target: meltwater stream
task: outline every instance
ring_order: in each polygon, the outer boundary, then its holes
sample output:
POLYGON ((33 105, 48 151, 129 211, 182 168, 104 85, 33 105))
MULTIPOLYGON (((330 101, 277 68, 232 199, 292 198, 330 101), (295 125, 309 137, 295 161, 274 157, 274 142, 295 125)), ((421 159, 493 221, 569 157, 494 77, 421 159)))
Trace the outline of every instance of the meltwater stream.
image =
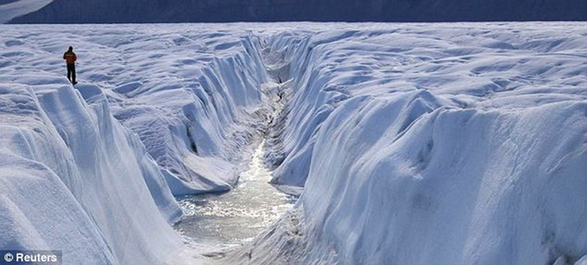
POLYGON ((288 209, 292 207, 296 198, 290 195, 284 194, 268 183, 271 178, 269 169, 263 164, 264 147, 264 141, 255 150, 248 170, 240 174, 238 185, 232 190, 226 193, 189 196, 178 199, 184 213, 182 220, 175 225, 177 231, 197 243, 215 245, 232 245, 244 243, 251 240, 274 221, 288 209))

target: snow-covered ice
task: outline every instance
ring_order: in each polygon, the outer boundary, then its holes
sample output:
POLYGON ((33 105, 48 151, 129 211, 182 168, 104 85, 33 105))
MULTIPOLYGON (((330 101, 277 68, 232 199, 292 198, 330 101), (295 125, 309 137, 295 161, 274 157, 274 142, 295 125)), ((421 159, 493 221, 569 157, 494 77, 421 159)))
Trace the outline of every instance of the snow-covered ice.
POLYGON ((54 0, 18 0, 14 1, 9 1, 7 3, 0 5, 0 23, 6 23, 10 21, 15 18, 20 17, 24 15, 32 13, 41 9, 52 2, 54 0))
POLYGON ((186 262, 192 257, 203 258, 202 249, 181 248, 181 237, 169 226, 182 214, 173 196, 231 189, 236 182, 250 141, 271 112, 273 96, 266 82, 283 82, 284 91, 278 95, 290 102, 271 123, 265 146, 265 162, 274 170, 272 182, 291 194, 304 190, 295 207, 246 246, 217 256, 219 261, 258 264, 342 263, 347 264, 582 264, 587 258, 587 175, 587 25, 583 23, 530 23, 366 24, 312 23, 250 24, 90 25, 0 26, 0 229, 0 249, 63 249, 66 264, 92 263, 161 264, 173 255, 186 262), (78 84, 74 89, 68 84, 61 55, 70 44, 78 54, 78 84))
POLYGON ((51 80, 41 76, 22 79, 23 84, 2 82, 1 104, 2 178, 2 236, 0 240, 0 248, 8 250, 29 249, 48 249, 63 250, 65 264, 94 263, 98 264, 162 262, 181 242, 167 223, 179 217, 181 213, 155 162, 149 157, 138 137, 122 126, 111 116, 106 100, 89 104, 66 82, 49 85, 35 85, 36 81, 46 82, 51 80))
POLYGON ((284 49, 291 61, 291 74, 294 78, 292 101, 283 113, 282 124, 276 127, 283 132, 274 142, 273 154, 268 155, 268 161, 276 165, 274 183, 306 186, 295 211, 286 216, 249 246, 232 254, 231 261, 246 260, 251 264, 279 262, 294 264, 339 262, 345 264, 545 264, 560 259, 572 264, 587 254, 587 192, 587 35, 585 23, 502 23, 497 24, 391 24, 357 25, 355 30, 324 30, 310 36, 300 36, 287 32, 274 36, 271 42, 275 49, 284 49))
POLYGON ((64 31, 60 26, 47 26, 35 30, 19 31, 23 26, 7 26, 2 38, 7 47, 3 53, 2 64, 7 71, 4 76, 20 77, 13 67, 25 67, 21 71, 49 71, 53 79, 62 78, 63 64, 59 55, 62 51, 62 43, 70 43, 79 56, 78 75, 82 85, 78 86, 82 93, 99 93, 91 89, 84 92, 86 86, 99 86, 107 97, 112 114, 126 127, 138 134, 151 156, 157 161, 175 195, 214 191, 228 190, 236 180, 238 171, 230 161, 239 159, 238 148, 246 144, 251 135, 245 128, 267 112, 257 108, 264 98, 259 86, 266 82, 266 74, 259 55, 258 38, 243 30, 236 33, 219 31, 213 32, 186 26, 173 26, 172 32, 168 26, 126 26, 110 25, 97 30, 92 26, 74 26, 72 30, 64 31))
POLYGON ((2 224, 1 249, 63 249, 65 264, 95 263, 146 264, 161 263, 181 246, 180 236, 169 226, 180 217, 181 211, 173 195, 230 189, 238 177, 239 148, 247 143, 255 129, 255 122, 264 118, 269 109, 261 103, 265 98, 260 85, 266 81, 265 69, 259 56, 258 39, 246 31, 212 31, 179 26, 110 26, 2 26, 0 61, 2 156, 2 224), (74 89, 63 75, 63 42, 73 46, 78 55, 78 78, 80 82, 74 89))

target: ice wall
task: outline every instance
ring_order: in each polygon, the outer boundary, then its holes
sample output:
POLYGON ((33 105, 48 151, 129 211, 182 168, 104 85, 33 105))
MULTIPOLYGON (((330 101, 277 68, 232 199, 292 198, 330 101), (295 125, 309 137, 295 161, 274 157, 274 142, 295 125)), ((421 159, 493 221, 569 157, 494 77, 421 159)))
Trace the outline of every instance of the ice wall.
POLYGON ((268 107, 261 85, 266 81, 266 72, 259 53, 260 40, 248 31, 211 31, 203 25, 199 26, 113 25, 109 26, 78 25, 37 27, 19 26, 2 26, 0 61, 0 168, 0 229, 0 249, 52 249, 64 251, 64 264, 162 264, 183 245, 179 236, 169 225, 182 216, 174 195, 230 189, 238 177, 242 149, 258 129, 257 125, 266 118, 268 107), (73 88, 64 76, 63 43, 73 46, 78 55, 78 84, 73 88))
POLYGON ((87 105, 80 93, 66 83, 44 86, 40 84, 54 82, 50 76, 34 76, 8 83, 3 83, 1 96, 2 112, 1 116, 2 148, 2 202, 0 248, 5 250, 34 249, 62 250, 64 264, 96 263, 103 264, 162 263, 169 254, 180 246, 181 242, 168 223, 178 218, 181 212, 156 164, 136 136, 119 124, 112 116, 100 88, 88 86, 79 88, 87 95, 92 95, 96 101, 87 105))
POLYGON ((565 264, 581 263, 587 253, 587 230, 582 221, 587 217, 586 173, 587 149, 587 64, 584 59, 586 35, 580 24, 477 24, 374 26, 369 29, 326 31, 300 38, 302 44, 292 57, 292 75, 295 79, 293 99, 287 108, 281 137, 284 159, 274 173, 276 183, 306 186, 295 211, 286 216, 249 246, 228 258, 245 259, 249 256, 251 264, 276 262, 301 263, 338 262, 348 264, 549 264, 556 261, 565 264))
POLYGON ((117 48, 115 54, 130 57, 119 66, 124 69, 121 75, 108 80, 98 77, 95 81, 105 81, 114 88, 109 91, 109 99, 115 117, 139 136, 149 152, 157 162, 166 178, 174 195, 179 195, 228 190, 234 185, 238 177, 242 151, 256 131, 255 127, 266 118, 268 105, 261 86, 267 81, 265 68, 260 55, 260 43, 258 38, 249 32, 243 31, 227 32, 193 31, 189 26, 172 33, 161 26, 154 26, 151 30, 134 33, 137 38, 147 38, 149 41, 138 41, 134 43, 122 43, 116 39, 106 45, 117 48), (151 52, 147 55, 143 54, 145 49, 151 52))
POLYGON ((223 30, 212 31, 205 25, 103 25, 98 29, 92 25, 48 26, 39 29, 23 26, 5 26, 3 35, 7 51, 0 59, 9 75, 18 75, 14 67, 23 67, 21 72, 48 71, 57 76, 63 76, 63 67, 60 57, 66 47, 71 44, 78 55, 78 77, 82 83, 99 85, 103 89, 112 113, 122 124, 137 134, 163 173, 174 195, 228 190, 236 181, 239 170, 238 165, 243 154, 240 149, 248 143, 258 123, 266 118, 268 103, 261 87, 266 81, 266 71, 260 55, 260 38, 237 25, 223 26, 223 30))
MULTIPOLYGON (((587 34, 582 23, 494 24, 346 24, 342 31, 339 24, 247 25, 268 36, 283 31, 266 40, 290 62, 291 102, 274 124, 267 159, 275 168, 274 183, 306 186, 297 207, 254 242, 228 258, 250 263, 350 263, 466 264, 573 263, 587 259, 585 193, 586 77, 585 46, 587 34)), ((240 148, 246 144, 267 111, 267 100, 259 86, 267 79, 260 53, 263 41, 236 23, 210 33, 211 25, 173 25, 172 31, 164 25, 93 25, 28 27, 24 26, 2 26, 0 89, 0 168, 0 226, 9 229, 0 235, 0 248, 61 249, 69 253, 65 263, 143 264, 162 263, 167 255, 180 246, 180 241, 168 224, 180 214, 171 195, 228 189, 237 177, 240 148), (80 84, 74 90, 62 76, 64 42, 72 42, 78 52, 80 84)))

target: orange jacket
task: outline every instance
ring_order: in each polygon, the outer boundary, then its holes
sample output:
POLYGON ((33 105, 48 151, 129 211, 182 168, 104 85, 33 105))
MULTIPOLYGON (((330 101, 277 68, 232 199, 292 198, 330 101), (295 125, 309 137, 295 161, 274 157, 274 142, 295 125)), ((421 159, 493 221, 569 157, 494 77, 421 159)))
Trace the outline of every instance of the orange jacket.
POLYGON ((66 52, 65 52, 63 56, 63 59, 65 59, 67 64, 74 64, 74 63, 77 59, 77 57, 75 53, 73 52, 68 52, 70 51, 66 52))

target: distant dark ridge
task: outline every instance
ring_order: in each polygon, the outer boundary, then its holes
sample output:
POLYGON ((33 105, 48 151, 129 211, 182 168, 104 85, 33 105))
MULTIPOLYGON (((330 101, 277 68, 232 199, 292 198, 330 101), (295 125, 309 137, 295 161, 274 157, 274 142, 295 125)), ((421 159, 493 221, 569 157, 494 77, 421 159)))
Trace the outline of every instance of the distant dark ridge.
POLYGON ((56 0, 38 11, 14 19, 10 23, 135 23, 158 22, 247 22, 294 21, 341 21, 358 22, 362 21, 385 22, 424 22, 457 21, 587 21, 587 0, 380 0, 363 1, 359 0, 123 0, 56 0))
POLYGON ((14 2, 19 1, 17 0, 0 0, 0 5, 8 4, 14 2))

